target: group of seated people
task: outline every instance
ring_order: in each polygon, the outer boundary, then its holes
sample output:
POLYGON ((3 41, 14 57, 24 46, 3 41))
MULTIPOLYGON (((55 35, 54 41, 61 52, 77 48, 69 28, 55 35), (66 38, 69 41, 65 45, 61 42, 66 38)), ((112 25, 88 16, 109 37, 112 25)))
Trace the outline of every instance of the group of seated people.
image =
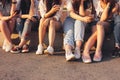
POLYGON ((39 24, 38 33, 39 42, 36 53, 37 55, 48 54, 53 55, 54 53, 54 43, 56 32, 57 30, 62 29, 63 29, 65 35, 64 37, 63 44, 64 42, 65 55, 66 61, 69 61, 78 59, 82 58, 83 63, 91 63, 92 61, 99 62, 101 61, 103 56, 102 47, 104 39, 107 33, 108 34, 112 32, 114 32, 115 42, 115 52, 111 55, 115 56, 119 53, 120 49, 120 1, 118 0, 1 0, 0 3, 0 30, 4 37, 4 41, 3 44, 2 49, 8 52, 14 53, 29 52, 29 48, 27 44, 31 31, 32 27, 36 24, 39 24), (16 27, 17 30, 20 38, 20 43, 16 46, 12 43, 11 36, 12 33, 15 27, 16 27), (85 31, 88 27, 91 31, 91 35, 86 42, 84 49, 82 54, 81 52, 81 48, 84 41, 85 31), (48 28, 48 39, 49 43, 48 47, 44 50, 43 44, 45 35, 47 30, 48 28), (61 18, 62 13, 65 8, 66 8, 67 18, 62 22, 60 18, 61 18), (96 49, 93 58, 90 55, 90 50, 96 43, 96 49), (72 52, 74 49, 74 53, 72 52))

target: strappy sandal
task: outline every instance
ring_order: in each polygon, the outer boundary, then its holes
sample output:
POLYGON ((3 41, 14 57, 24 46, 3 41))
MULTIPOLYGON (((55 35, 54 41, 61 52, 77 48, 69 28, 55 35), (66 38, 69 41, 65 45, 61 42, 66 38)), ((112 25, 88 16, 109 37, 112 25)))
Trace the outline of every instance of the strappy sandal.
POLYGON ((29 51, 29 47, 26 43, 24 46, 23 44, 22 51, 20 52, 24 53, 28 53, 29 51))
POLYGON ((117 47, 113 50, 112 55, 112 57, 116 57, 120 56, 120 49, 117 48, 117 47))

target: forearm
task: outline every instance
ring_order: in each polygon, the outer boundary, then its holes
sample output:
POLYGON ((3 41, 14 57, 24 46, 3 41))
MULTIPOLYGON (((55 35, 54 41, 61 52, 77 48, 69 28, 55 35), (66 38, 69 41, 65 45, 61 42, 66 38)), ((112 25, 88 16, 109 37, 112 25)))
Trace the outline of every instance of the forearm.
POLYGON ((0 20, 8 20, 12 18, 11 16, 0 16, 0 20))
POLYGON ((19 17, 23 18, 29 18, 29 15, 28 14, 24 14, 19 17))
POLYGON ((83 17, 81 17, 81 16, 77 14, 72 11, 70 12, 70 16, 74 19, 83 21, 83 17))
POLYGON ((79 13, 81 16, 85 16, 85 11, 84 6, 84 2, 85 1, 81 0, 80 8, 79 9, 79 13))
POLYGON ((16 0, 12 0, 12 3, 10 13, 12 15, 16 9, 17 0, 16 2, 16 0))
POLYGON ((31 3, 29 13, 31 16, 34 15, 35 11, 34 10, 34 4, 35 6, 34 0, 31 0, 31 3))
POLYGON ((100 21, 104 21, 110 16, 107 14, 111 14, 109 12, 110 7, 107 5, 103 12, 101 16, 100 21))
POLYGON ((44 17, 47 18, 51 16, 51 15, 55 13, 56 12, 54 12, 50 10, 50 11, 45 14, 44 17))

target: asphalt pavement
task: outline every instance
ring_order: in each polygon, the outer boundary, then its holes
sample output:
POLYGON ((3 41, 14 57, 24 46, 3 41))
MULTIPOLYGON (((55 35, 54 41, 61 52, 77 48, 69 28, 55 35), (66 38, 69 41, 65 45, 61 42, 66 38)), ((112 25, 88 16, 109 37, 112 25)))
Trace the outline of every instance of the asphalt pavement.
POLYGON ((66 62, 65 59, 64 55, 64 51, 56 52, 55 55, 50 56, 46 55, 37 55, 36 56, 35 51, 33 51, 29 53, 21 54, 22 53, 18 54, 6 53, 0 48, 0 80, 120 80, 120 58, 112 58, 111 56, 111 52, 104 52, 103 59, 103 61, 98 63, 92 62, 94 63, 88 64, 84 64, 81 59, 76 61, 66 62))

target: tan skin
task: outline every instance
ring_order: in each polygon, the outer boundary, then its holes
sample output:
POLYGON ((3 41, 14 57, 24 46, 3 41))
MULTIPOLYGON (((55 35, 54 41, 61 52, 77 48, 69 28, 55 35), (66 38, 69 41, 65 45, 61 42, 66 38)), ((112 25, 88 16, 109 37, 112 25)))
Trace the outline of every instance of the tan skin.
MULTIPOLYGON (((3 15, 0 11, 0 27, 1 25, 0 30, 1 31, 4 37, 6 42, 8 43, 6 44, 12 44, 11 38, 11 34, 12 34, 15 22, 15 18, 14 18, 16 15, 16 13, 14 13, 16 5, 14 4, 12 4, 10 14, 12 15, 8 16, 3 16, 3 15)), ((12 2, 15 2, 17 0, 12 0, 12 2)))
MULTIPOLYGON (((86 43, 83 53, 83 55, 87 60, 87 58, 90 59, 90 56, 89 51, 91 48, 95 43, 97 40, 97 44, 96 51, 94 57, 95 58, 101 58, 102 56, 102 50, 101 52, 102 45, 104 38, 105 31, 108 29, 109 23, 103 22, 102 24, 107 26, 105 27, 103 26, 98 24, 97 26, 96 24, 96 30, 90 37, 86 43)), ((104 10, 101 16, 100 21, 106 21, 104 20, 109 19, 107 18, 111 16, 108 16, 108 9, 110 5, 110 3, 102 2, 104 1, 100 0, 101 2, 100 1, 101 6, 104 10)), ((112 11, 111 15, 117 11, 118 7, 117 4, 112 10, 112 11)))
POLYGON ((47 12, 44 16, 45 17, 40 20, 39 31, 39 44, 41 44, 43 45, 43 43, 46 32, 47 27, 49 32, 48 34, 49 38, 48 36, 49 42, 49 46, 52 46, 52 48, 54 43, 55 37, 56 32, 55 31, 59 29, 61 27, 61 23, 60 22, 55 19, 57 18, 51 17, 50 18, 51 15, 60 10, 60 5, 54 5, 51 9, 51 10, 47 12))
MULTIPOLYGON (((70 10, 70 15, 73 19, 79 20, 88 23, 91 22, 93 20, 93 17, 89 16, 90 14, 88 15, 87 12, 84 10, 84 8, 83 8, 83 2, 84 2, 84 0, 81 0, 81 3, 79 7, 79 14, 81 14, 79 15, 75 13, 75 11, 72 9, 72 10, 70 10), (84 16, 82 17, 82 16, 84 16), (81 15, 81 16, 80 15, 81 15)), ((80 41, 80 40, 76 41, 76 48, 80 49, 82 45, 82 41, 80 41)), ((67 51, 67 50, 71 50, 73 47, 69 45, 65 45, 65 50, 67 51)))
MULTIPOLYGON (((37 19, 33 18, 35 11, 34 12, 34 7, 35 3, 34 5, 34 0, 31 0, 30 11, 29 9, 29 14, 23 14, 18 16, 24 19, 29 19, 35 22, 37 21, 35 20, 37 19)), ((21 48, 21 47, 27 43, 27 40, 23 39, 22 38, 18 46, 21 48)))

